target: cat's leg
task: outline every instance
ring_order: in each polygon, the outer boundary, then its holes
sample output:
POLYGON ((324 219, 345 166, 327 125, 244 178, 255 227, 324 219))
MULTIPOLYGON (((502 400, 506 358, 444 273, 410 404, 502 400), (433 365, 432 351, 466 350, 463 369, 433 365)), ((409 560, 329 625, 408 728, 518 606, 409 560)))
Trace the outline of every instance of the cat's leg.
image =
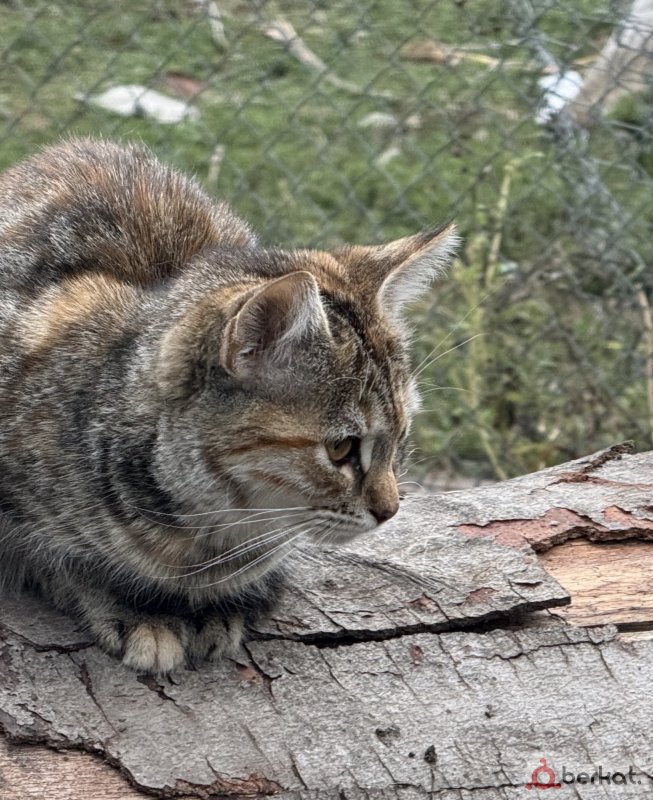
POLYGON ((108 653, 121 659, 125 665, 138 671, 156 674, 164 674, 185 666, 187 650, 194 634, 193 628, 184 618, 171 615, 154 615, 135 611, 123 604, 111 594, 100 587, 74 579, 68 574, 65 580, 48 580, 47 592, 57 607, 65 612, 74 614, 94 636, 99 646, 108 653))
POLYGON ((195 616, 179 616, 171 614, 155 614, 133 610, 104 589, 67 573, 65 578, 52 579, 43 587, 59 609, 76 616, 94 636, 99 646, 111 655, 121 659, 125 665, 138 671, 155 674, 164 674, 191 664, 196 665, 206 659, 217 661, 237 654, 241 646, 245 628, 245 619, 241 614, 233 613, 227 616, 214 610, 202 612, 195 616))
POLYGON ((245 617, 241 614, 234 614, 227 616, 214 612, 196 622, 196 630, 190 642, 189 651, 194 664, 206 659, 216 661, 237 655, 241 647, 245 630, 245 617))
POLYGON ((189 652, 195 664, 206 659, 213 661, 236 656, 241 649, 246 632, 260 619, 270 614, 276 605, 283 591, 285 580, 285 572, 280 566, 269 572, 254 586, 249 587, 241 593, 221 598, 219 607, 206 607, 194 616, 194 634, 189 645, 189 652))

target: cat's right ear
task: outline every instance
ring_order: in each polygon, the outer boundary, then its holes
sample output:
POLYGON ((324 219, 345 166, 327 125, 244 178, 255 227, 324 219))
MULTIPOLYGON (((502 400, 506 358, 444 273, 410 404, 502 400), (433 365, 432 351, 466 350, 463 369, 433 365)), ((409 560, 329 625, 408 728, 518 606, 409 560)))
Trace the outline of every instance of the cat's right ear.
POLYGON ((399 239, 382 245, 372 246, 345 246, 332 251, 337 260, 342 263, 352 276, 352 283, 359 296, 366 304, 375 305, 386 319, 401 327, 405 307, 426 291, 433 280, 449 263, 460 241, 453 223, 448 223, 437 229, 399 239))

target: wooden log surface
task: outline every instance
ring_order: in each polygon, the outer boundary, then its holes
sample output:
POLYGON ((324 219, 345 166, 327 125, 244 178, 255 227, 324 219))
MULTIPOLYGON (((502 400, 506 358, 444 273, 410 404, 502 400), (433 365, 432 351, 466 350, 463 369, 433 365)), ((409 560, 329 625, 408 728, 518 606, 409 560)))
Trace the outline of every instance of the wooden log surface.
POLYGON ((635 541, 597 544, 576 538, 541 555, 540 561, 551 574, 572 593, 572 604, 555 611, 555 616, 575 625, 588 625, 616 624, 621 632, 650 631, 653 618, 653 545, 649 542, 635 541))
POLYGON ((652 630, 649 567, 653 560, 653 453, 631 455, 620 446, 588 458, 490 487, 408 499, 395 521, 343 551, 306 551, 293 568, 291 586, 274 615, 259 624, 240 659, 158 679, 136 675, 99 651, 74 623, 33 598, 3 598, 0 610, 0 723, 6 739, 0 752, 0 800, 130 798, 140 796, 215 798, 275 797, 287 800, 510 798, 531 796, 525 786, 543 757, 559 776, 595 771, 629 773, 634 784, 562 784, 559 797, 651 797, 653 793, 653 638, 624 639, 619 630, 652 630), (625 560, 634 569, 622 593, 617 563, 625 560), (593 563, 585 550, 575 570, 578 546, 595 549, 593 563), (609 619, 618 625, 587 627, 609 619))

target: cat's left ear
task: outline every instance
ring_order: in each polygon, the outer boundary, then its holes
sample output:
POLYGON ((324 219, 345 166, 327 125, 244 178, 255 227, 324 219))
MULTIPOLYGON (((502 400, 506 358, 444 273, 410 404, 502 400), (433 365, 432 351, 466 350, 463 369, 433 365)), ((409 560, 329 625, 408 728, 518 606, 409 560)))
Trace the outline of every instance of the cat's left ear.
POLYGON ((244 377, 260 372, 267 373, 274 367, 282 368, 291 364, 298 353, 317 337, 327 339, 330 335, 328 322, 315 277, 307 271, 296 271, 266 283, 250 294, 239 310, 226 324, 219 352, 220 363, 227 372, 237 377, 244 377))
POLYGON ((307 271, 296 271, 246 290, 226 306, 218 294, 209 294, 166 331, 162 338, 158 358, 158 383, 166 398, 182 400, 201 390, 212 367, 219 366, 232 376, 241 379, 266 379, 284 372, 294 363, 296 357, 319 340, 330 340, 330 330, 315 277, 307 271))
POLYGON ((393 322, 399 322, 405 307, 426 291, 431 283, 449 264, 460 241, 452 222, 435 230, 405 237, 383 245, 368 247, 353 246, 334 251, 334 256, 356 274, 351 281, 360 288, 369 299, 375 298, 383 315, 393 322))

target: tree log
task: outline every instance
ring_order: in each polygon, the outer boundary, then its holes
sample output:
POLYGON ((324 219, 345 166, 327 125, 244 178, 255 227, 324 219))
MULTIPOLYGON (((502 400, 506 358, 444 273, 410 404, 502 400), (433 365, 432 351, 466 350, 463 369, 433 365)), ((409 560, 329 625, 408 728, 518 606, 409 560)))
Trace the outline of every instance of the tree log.
MULTIPOLYGON (((165 680, 136 675, 97 649, 81 629, 34 598, 3 598, 0 610, 0 724, 6 738, 0 751, 0 800, 28 800, 32 798, 114 800, 144 796, 210 798, 277 798, 281 800, 409 800, 525 797, 527 784, 547 779, 532 775, 544 758, 569 796, 584 798, 650 797, 653 791, 653 642, 651 613, 637 609, 638 638, 625 640, 617 628, 630 624, 616 574, 609 594, 620 602, 618 625, 596 626, 592 614, 560 619, 575 592, 574 565, 564 562, 564 589, 544 567, 562 543, 573 552, 578 544, 606 550, 639 546, 638 561, 651 563, 653 528, 653 452, 633 455, 621 445, 591 457, 503 483, 477 489, 407 499, 396 520, 344 550, 304 550, 293 568, 291 585, 275 613, 258 625, 239 660, 177 672, 165 680), (630 783, 582 782, 599 769, 620 782, 620 774, 630 783)), ((579 565, 585 586, 591 569, 585 560, 579 565)), ((629 591, 652 590, 631 581, 629 591)))

